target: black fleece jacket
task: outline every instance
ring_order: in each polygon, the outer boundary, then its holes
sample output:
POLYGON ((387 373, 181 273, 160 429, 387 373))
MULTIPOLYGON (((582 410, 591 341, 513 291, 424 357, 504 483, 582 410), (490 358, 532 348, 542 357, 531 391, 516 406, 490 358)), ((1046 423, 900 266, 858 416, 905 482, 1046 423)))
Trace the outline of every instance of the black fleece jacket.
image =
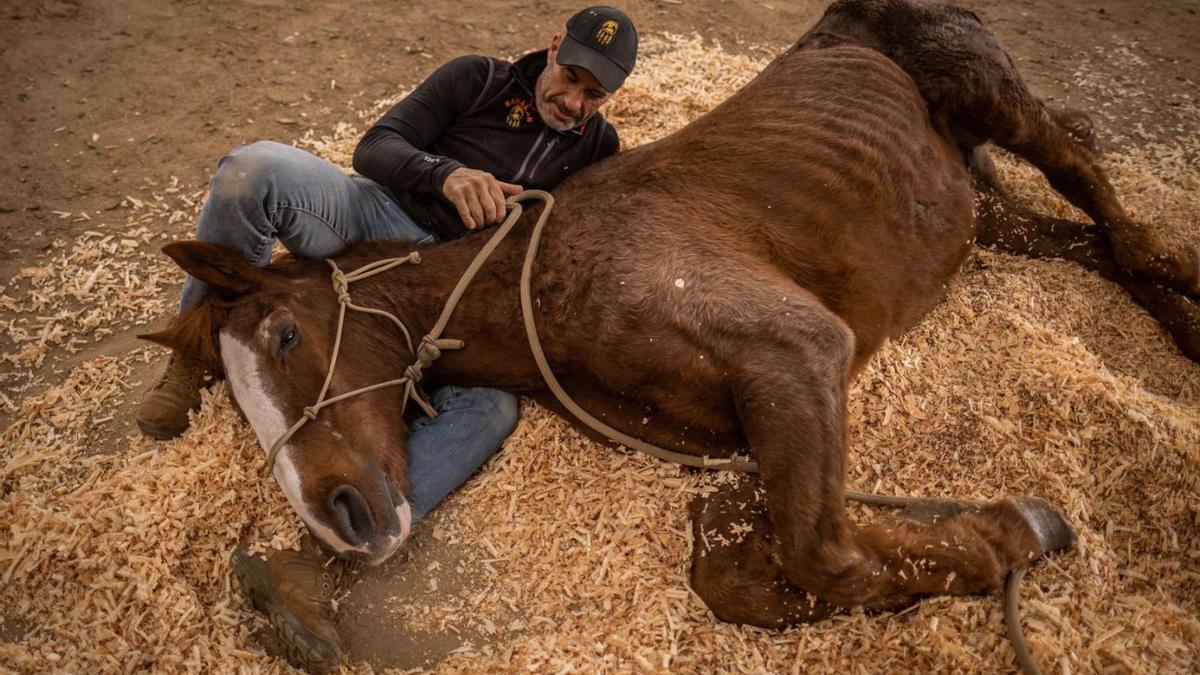
POLYGON ((423 228, 446 240, 468 232, 453 206, 442 197, 442 185, 449 173, 461 166, 489 172, 501 181, 518 184, 528 189, 551 189, 574 171, 617 152, 620 144, 615 129, 598 113, 581 126, 566 132, 556 132, 543 124, 534 105, 534 83, 546 64, 547 54, 544 50, 526 55, 515 63, 481 56, 463 56, 440 67, 369 129, 356 148, 352 162, 356 172, 388 188, 404 210, 423 228))

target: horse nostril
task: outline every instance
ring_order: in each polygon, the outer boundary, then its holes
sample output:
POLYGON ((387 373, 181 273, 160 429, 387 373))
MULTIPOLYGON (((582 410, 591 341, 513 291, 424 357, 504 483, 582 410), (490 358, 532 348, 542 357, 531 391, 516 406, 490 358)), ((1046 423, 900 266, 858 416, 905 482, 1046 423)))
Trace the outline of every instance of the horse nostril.
POLYGON ((330 507, 338 533, 351 545, 360 546, 368 544, 373 538, 375 527, 370 510, 363 496, 352 485, 344 485, 335 489, 330 496, 330 507))

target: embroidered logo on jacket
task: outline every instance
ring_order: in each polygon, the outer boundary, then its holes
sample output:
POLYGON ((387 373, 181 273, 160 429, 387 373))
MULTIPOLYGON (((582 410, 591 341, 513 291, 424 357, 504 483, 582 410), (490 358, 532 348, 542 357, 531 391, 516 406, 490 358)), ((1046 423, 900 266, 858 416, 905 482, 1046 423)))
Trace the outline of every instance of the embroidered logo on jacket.
POLYGON ((512 98, 505 101, 505 105, 508 109, 508 113, 506 119, 506 123, 511 127, 518 127, 524 123, 530 123, 534 122, 533 106, 531 100, 520 98, 512 98))
POLYGON ((611 43, 618 29, 618 23, 613 20, 607 20, 599 28, 595 35, 596 42, 601 45, 607 45, 611 43))

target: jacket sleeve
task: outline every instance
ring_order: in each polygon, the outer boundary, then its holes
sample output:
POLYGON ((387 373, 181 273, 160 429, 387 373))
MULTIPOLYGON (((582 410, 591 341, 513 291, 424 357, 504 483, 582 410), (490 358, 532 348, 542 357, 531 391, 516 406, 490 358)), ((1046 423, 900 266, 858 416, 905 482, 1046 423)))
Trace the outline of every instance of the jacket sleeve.
POLYGON ((487 87, 491 64, 488 59, 478 56, 466 56, 448 62, 435 71, 411 93, 394 106, 366 132, 354 151, 353 167, 356 172, 399 193, 412 192, 441 196, 441 187, 446 177, 455 169, 464 165, 458 161, 426 151, 458 117, 469 110, 487 87))

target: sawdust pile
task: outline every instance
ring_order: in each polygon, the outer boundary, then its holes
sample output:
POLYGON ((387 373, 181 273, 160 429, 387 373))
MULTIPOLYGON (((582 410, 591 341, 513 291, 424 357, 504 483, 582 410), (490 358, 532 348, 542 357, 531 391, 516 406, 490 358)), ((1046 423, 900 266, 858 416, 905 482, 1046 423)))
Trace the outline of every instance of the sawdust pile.
MULTIPOLYGON (((1025 627, 1036 659, 1047 671, 1196 671, 1200 660, 1200 368, 1181 356, 1155 322, 1116 287, 1071 265, 979 252, 945 301, 911 333, 884 348, 851 390, 851 483, 860 490, 980 498, 1035 493, 1062 507, 1081 534, 1076 549, 1037 566, 1024 586, 1025 627)), ((1013 667, 997 598, 936 598, 896 615, 852 614, 796 630, 769 632, 716 623, 687 586, 687 502, 727 477, 697 474, 591 444, 546 411, 527 403, 520 425, 504 451, 437 513, 424 533, 434 542, 468 552, 458 571, 471 580, 454 592, 429 593, 424 602, 379 602, 381 617, 410 631, 471 636, 438 667, 449 671, 545 670, 820 671, 998 671, 1013 667)), ((0 437, 0 665, 22 671, 281 669, 250 637, 258 622, 232 590, 227 555, 240 541, 294 544, 299 528, 277 488, 264 480, 262 452, 216 388, 184 438, 162 445, 131 437, 115 455, 94 453, 94 424, 128 388, 121 377, 148 349, 79 363, 53 385, 12 403, 15 421, 0 437)), ((687 39, 646 39, 642 64, 609 110, 628 146, 660 137, 721 100, 764 65, 687 39)), ((1107 161, 1131 212, 1195 239, 1200 233, 1200 171, 1161 144, 1156 151, 1115 155, 1107 161)), ((1003 177, 1023 199, 1064 216, 1071 213, 1034 172, 1002 159, 1003 177)), ((349 124, 299 143, 344 163, 360 128, 349 124)), ((144 275, 113 287, 78 289, 97 306, 161 281, 144 275)), ((435 587, 441 571, 432 567, 402 571, 435 587)), ((48 262, 50 278, 78 267, 60 255, 48 262)), ((35 317, 58 311, 49 303, 19 310, 35 317)), ((37 339, 19 340, 5 358, 37 339)))
MULTIPOLYGON (((174 176, 163 186, 153 185, 144 200, 127 195, 108 210, 124 209, 127 215, 124 230, 119 233, 89 230, 71 242, 59 239, 51 243, 53 254, 41 264, 27 267, 0 285, 0 309, 14 317, 0 326, 0 412, 13 413, 18 409, 10 395, 22 392, 39 380, 39 369, 56 346, 71 354, 132 325, 143 325, 163 314, 172 301, 159 291, 162 285, 174 280, 178 273, 151 243, 162 244, 166 239, 158 225, 175 223, 192 217, 199 209, 204 190, 185 191, 174 176)), ((81 222, 94 221, 87 213, 55 212, 59 218, 81 222)))

